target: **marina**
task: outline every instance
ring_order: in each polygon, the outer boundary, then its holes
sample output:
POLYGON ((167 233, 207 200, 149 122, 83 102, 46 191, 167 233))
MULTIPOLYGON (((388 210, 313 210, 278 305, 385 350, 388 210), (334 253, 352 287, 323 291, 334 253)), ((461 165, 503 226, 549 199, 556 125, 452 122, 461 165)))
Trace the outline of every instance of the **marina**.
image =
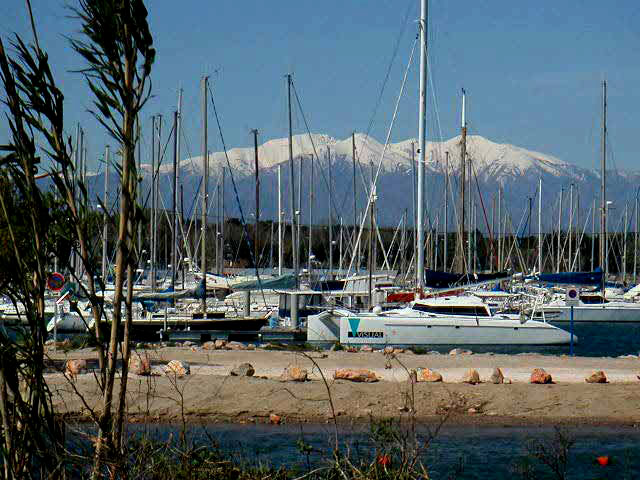
POLYGON ((640 71, 624 62, 637 56, 637 7, 589 2, 579 5, 494 2, 485 5, 407 0, 368 3, 327 1, 319 7, 301 2, 192 2, 185 6, 145 0, 70 0, 71 16, 48 2, 8 0, 0 8, 0 267, 0 478, 185 479, 365 480, 443 478, 637 478, 640 362, 640 178, 634 122, 640 71))

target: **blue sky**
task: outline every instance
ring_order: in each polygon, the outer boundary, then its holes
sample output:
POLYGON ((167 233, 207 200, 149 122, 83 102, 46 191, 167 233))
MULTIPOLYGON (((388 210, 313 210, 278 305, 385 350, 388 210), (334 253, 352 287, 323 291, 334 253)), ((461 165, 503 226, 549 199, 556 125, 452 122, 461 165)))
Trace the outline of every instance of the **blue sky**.
MULTIPOLYGON (((287 135, 285 74, 291 71, 312 131, 344 139, 353 131, 366 131, 398 37, 397 55, 371 133, 383 142, 417 27, 419 0, 229 1, 149 1, 150 23, 158 54, 153 73, 153 96, 143 115, 143 130, 150 131, 150 115, 162 113, 167 123, 176 105, 178 85, 184 89, 183 113, 185 134, 184 155, 200 153, 200 77, 209 73, 228 147, 251 145, 250 129, 258 128, 261 140, 287 135)), ((520 2, 495 0, 489 1, 430 2, 429 33, 430 74, 427 139, 448 138, 459 133, 460 87, 467 89, 470 133, 550 154, 587 168, 597 167, 600 144, 600 83, 604 77, 609 81, 609 130, 612 168, 637 169, 640 98, 640 1, 520 2)), ((92 164, 110 141, 86 111, 91 99, 82 77, 71 71, 83 66, 62 35, 74 35, 79 28, 60 0, 32 0, 42 44, 49 52, 58 79, 66 95, 66 117, 70 134, 76 122, 80 121, 87 132, 92 164)), ((418 59, 416 55, 393 135, 393 142, 417 135, 417 97, 418 59)), ((24 0, 4 0, 0 6, 0 34, 5 42, 12 31, 29 36, 24 0)), ((210 117, 210 149, 219 150, 222 145, 210 117)), ((0 122, 0 140, 6 140, 7 126, 0 122)), ((295 132, 303 133, 303 124, 298 114, 295 132)))

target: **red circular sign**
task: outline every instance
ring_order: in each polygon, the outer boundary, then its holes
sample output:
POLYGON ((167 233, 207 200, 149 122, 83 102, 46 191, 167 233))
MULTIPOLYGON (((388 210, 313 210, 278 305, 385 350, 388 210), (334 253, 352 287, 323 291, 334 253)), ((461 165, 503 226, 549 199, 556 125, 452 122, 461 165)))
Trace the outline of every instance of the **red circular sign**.
POLYGON ((47 285, 49 289, 56 292, 61 290, 65 283, 65 279, 63 275, 57 272, 53 272, 49 277, 47 281, 47 285))

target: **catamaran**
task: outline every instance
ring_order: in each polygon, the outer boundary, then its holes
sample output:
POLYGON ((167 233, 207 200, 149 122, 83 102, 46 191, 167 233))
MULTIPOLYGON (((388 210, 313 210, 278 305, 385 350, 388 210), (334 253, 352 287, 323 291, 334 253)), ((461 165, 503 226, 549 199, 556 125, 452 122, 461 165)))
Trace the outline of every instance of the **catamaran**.
MULTIPOLYGON (((346 309, 333 309, 308 317, 307 336, 309 342, 338 342, 349 345, 527 345, 560 345, 570 343, 571 337, 568 332, 542 321, 532 320, 520 315, 493 312, 480 298, 472 296, 456 296, 426 299, 414 301, 404 308, 384 312, 378 311, 363 313, 355 313, 346 309)), ((575 335, 573 341, 578 342, 575 335)))

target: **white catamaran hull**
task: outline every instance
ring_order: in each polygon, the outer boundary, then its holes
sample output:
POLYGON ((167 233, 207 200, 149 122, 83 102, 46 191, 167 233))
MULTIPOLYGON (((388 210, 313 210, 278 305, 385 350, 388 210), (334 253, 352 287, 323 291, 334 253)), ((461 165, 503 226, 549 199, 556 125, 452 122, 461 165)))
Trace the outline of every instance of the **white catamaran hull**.
MULTIPOLYGON (((520 320, 454 316, 448 317, 408 316, 404 317, 371 315, 335 316, 327 312, 308 318, 308 341, 313 342, 331 342, 339 340, 341 344, 394 345, 561 345, 570 343, 570 333, 543 322, 528 321, 521 325, 520 320)), ((575 335, 574 342, 578 342, 575 335)))

